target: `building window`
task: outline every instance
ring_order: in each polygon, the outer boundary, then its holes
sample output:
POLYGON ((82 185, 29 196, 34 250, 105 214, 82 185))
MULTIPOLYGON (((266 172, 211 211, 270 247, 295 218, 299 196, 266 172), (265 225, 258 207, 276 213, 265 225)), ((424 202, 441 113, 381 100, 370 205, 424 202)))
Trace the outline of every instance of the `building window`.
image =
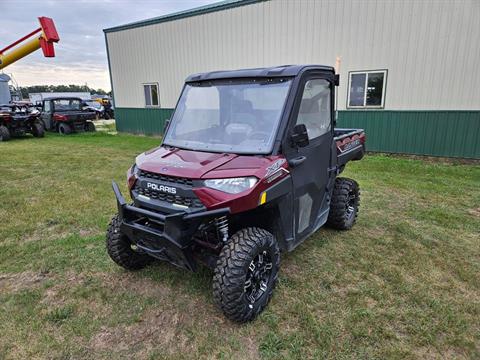
POLYGON ((349 72, 349 84, 348 99, 347 103, 349 108, 384 108, 386 78, 387 76, 387 70, 377 70, 375 71, 369 71, 349 72))
POLYGON ((158 85, 159 84, 144 84, 145 105, 148 107, 149 106, 159 106, 158 85))

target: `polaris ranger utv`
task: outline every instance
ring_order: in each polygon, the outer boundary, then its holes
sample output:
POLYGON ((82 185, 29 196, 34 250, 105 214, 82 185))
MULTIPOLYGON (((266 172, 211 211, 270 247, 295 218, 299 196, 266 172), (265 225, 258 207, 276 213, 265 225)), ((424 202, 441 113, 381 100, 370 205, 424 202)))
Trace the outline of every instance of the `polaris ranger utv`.
POLYGON ((348 161, 362 159, 365 149, 365 135, 362 129, 334 129, 334 91, 339 79, 332 67, 308 65, 203 73, 188 77, 161 145, 138 156, 127 174, 127 184, 133 203, 127 203, 114 182, 113 187, 119 211, 109 225, 106 242, 109 255, 119 265, 130 270, 141 269, 156 258, 195 272, 200 262, 213 270, 213 297, 228 318, 239 322, 252 321, 267 305, 276 284, 281 252, 291 251, 324 224, 343 230, 351 229, 356 220, 359 204, 359 186, 354 180, 338 177, 348 161))
POLYGON ((31 134, 35 137, 44 137, 44 128, 40 120, 38 111, 26 104, 9 104, 5 105, 0 105, 0 141, 6 141, 13 137, 19 137, 27 134, 31 134))
POLYGON ((83 102, 80 98, 70 97, 53 97, 44 99, 42 103, 38 106, 41 108, 41 119, 44 125, 45 129, 65 135, 75 132, 86 131, 95 131, 95 126, 92 121, 97 117, 95 111, 83 110, 83 102))

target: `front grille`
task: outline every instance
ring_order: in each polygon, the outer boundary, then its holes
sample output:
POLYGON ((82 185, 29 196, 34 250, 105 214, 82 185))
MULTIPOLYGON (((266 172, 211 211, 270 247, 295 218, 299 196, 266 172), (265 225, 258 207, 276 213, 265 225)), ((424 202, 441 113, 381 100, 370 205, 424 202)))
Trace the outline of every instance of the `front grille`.
POLYGON ((163 182, 167 182, 185 185, 192 186, 193 186, 193 182, 191 179, 183 178, 168 176, 163 175, 145 171, 144 170, 140 170, 139 172, 139 176, 152 179, 159 180, 163 182))
POLYGON ((134 191, 141 195, 147 196, 147 197, 158 200, 167 202, 171 204, 183 205, 184 206, 196 208, 202 207, 204 205, 198 199, 194 198, 190 198, 177 195, 169 194, 150 189, 145 189, 138 185, 134 187, 134 191))

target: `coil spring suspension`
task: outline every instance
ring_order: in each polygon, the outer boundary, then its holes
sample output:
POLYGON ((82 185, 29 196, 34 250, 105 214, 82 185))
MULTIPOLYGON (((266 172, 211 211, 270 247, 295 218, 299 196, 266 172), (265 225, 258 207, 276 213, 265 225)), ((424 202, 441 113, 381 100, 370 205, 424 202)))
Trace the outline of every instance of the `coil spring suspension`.
POLYGON ((221 216, 223 217, 215 218, 215 223, 219 236, 220 237, 221 237, 223 242, 226 242, 228 239, 229 225, 228 220, 226 216, 221 216))

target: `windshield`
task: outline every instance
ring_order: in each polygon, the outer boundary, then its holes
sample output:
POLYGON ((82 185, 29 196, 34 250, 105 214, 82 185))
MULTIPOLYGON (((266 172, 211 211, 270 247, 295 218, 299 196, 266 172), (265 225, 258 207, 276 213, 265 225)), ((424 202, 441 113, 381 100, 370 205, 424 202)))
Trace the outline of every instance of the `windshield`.
POLYGON ((163 144, 194 150, 220 152, 267 154, 271 151, 283 108, 292 79, 257 79, 246 81, 230 81, 190 84, 186 85, 179 101, 163 144))
POLYGON ((79 99, 56 99, 58 100, 53 100, 54 108, 57 111, 76 110, 80 110, 81 102, 79 99))

